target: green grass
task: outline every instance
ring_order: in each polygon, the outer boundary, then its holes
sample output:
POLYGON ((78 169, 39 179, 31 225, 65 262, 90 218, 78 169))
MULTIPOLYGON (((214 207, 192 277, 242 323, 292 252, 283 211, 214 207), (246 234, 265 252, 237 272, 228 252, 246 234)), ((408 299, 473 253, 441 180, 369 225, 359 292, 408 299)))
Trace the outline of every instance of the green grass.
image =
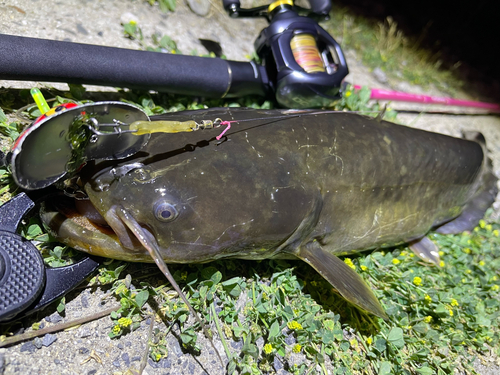
POLYGON ((420 40, 423 39, 423 34, 417 39, 408 38, 399 30, 396 22, 389 18, 383 23, 378 23, 360 16, 352 14, 346 9, 333 6, 332 18, 321 25, 334 37, 338 39, 342 47, 345 51, 349 49, 355 50, 365 65, 372 69, 378 67, 384 71, 392 82, 405 81, 415 85, 419 85, 425 88, 432 86, 452 95, 462 88, 464 84, 456 75, 454 69, 441 69, 442 62, 439 55, 428 51, 420 47, 420 40))
MULTIPOLYGON (((286 364, 286 369, 294 374, 314 373, 317 366, 324 375, 329 369, 334 374, 451 374, 457 368, 472 374, 474 359, 489 352, 499 355, 499 315, 500 223, 486 221, 471 233, 447 236, 432 234, 431 238, 440 246, 443 267, 426 266, 405 247, 365 253, 345 259, 373 288, 389 316, 388 322, 367 314, 347 303, 320 275, 300 261, 220 261, 202 265, 170 265, 176 280, 189 296, 189 301, 205 320, 216 323, 217 335, 223 339, 230 362, 229 373, 262 374, 273 372, 273 364, 276 358, 286 364), (242 342, 240 350, 228 344, 232 341, 242 342)), ((110 261, 99 269, 98 274, 89 281, 89 286, 110 288, 122 307, 110 317, 113 323, 109 336, 118 340, 136 328, 145 317, 144 303, 148 302, 165 323, 178 322, 181 328, 180 338, 184 347, 195 355, 206 348, 198 348, 199 325, 188 322, 189 312, 160 274, 151 266, 145 270, 132 264, 110 261)), ((269 108, 272 104, 257 98, 245 98, 235 101, 209 101, 202 103, 165 94, 157 95, 133 91, 122 91, 112 97, 138 104, 150 115, 173 111, 223 105, 269 108)), ((33 218, 20 230, 25 237, 36 241, 49 265, 58 266, 70 262, 74 252, 59 245, 43 232, 37 219, 33 218)), ((359 92, 349 91, 336 109, 379 111, 379 106, 368 103, 365 89, 359 92)), ((383 56, 399 55, 403 37, 389 27, 385 37, 385 49, 376 56, 368 50, 366 58, 383 61, 383 56)), ((168 354, 166 329, 155 331, 149 354, 152 359, 158 361, 168 354)), ((12 122, 0 111, 3 152, 21 130, 21 124, 12 122)), ((15 94, 8 90, 0 93, 0 106, 7 112, 29 101, 24 91, 15 94)), ((344 35, 344 42, 373 44, 373 35, 381 31, 371 28, 372 37, 364 31, 365 24, 352 28, 350 36, 344 35)), ((5 201, 17 192, 7 169, 0 168, 0 200, 5 201)), ((58 101, 96 99, 78 86, 72 86, 71 91, 59 97, 58 101)), ((440 75, 431 73, 426 75, 432 84, 440 75)), ((25 115, 37 116, 36 109, 30 109, 25 115)), ((64 310, 64 302, 59 304, 58 311, 64 310)), ((419 64, 413 73, 418 74, 419 64)))

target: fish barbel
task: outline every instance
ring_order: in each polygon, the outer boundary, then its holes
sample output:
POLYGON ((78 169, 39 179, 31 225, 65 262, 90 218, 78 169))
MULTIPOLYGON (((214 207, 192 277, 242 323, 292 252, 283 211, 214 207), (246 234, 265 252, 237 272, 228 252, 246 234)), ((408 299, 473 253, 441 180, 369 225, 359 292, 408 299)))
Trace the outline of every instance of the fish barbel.
POLYGON ((257 259, 279 258, 288 259, 298 258, 308 263, 332 284, 348 301, 383 318, 385 313, 373 293, 360 276, 336 256, 410 242, 419 255, 432 261, 438 260, 435 245, 424 237, 429 230, 441 226, 443 232, 457 232, 473 228, 493 201, 496 194, 496 181, 485 153, 484 142, 454 138, 349 113, 340 112, 264 110, 225 108, 162 115, 163 119, 183 120, 220 117, 224 120, 235 121, 221 140, 216 139, 220 129, 183 133, 154 135, 141 153, 122 161, 89 163, 81 173, 81 182, 89 200, 77 201, 76 207, 87 219, 71 210, 47 204, 40 217, 54 235, 69 246, 95 255, 135 262, 151 262, 153 253, 168 263, 206 262, 226 258, 257 259))

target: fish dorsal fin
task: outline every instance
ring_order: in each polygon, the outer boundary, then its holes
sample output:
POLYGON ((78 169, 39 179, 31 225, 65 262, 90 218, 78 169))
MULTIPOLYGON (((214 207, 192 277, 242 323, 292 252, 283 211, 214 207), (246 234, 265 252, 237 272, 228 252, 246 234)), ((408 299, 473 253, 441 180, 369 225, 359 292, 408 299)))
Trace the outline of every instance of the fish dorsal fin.
POLYGON ((440 267, 440 262, 439 249, 429 238, 424 236, 424 237, 410 242, 408 246, 419 258, 429 263, 432 263, 440 267))
POLYGON ((302 246, 296 256, 310 265, 320 274, 333 286, 337 289, 340 294, 347 300, 360 308, 384 319, 388 318, 378 300, 372 291, 361 277, 351 268, 336 256, 324 250, 316 240, 302 246))

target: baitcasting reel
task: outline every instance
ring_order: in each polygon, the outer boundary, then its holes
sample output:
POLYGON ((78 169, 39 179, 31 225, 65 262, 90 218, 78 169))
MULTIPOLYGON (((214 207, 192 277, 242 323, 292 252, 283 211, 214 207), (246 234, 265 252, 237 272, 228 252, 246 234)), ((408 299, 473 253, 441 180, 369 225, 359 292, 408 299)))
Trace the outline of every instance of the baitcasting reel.
POLYGON ((273 91, 279 104, 285 107, 292 108, 322 107, 331 105, 332 101, 339 99, 342 81, 348 73, 348 69, 346 61, 340 46, 324 29, 319 26, 315 19, 320 18, 327 18, 332 4, 329 0, 310 0, 311 10, 295 6, 292 0, 278 0, 270 5, 247 9, 241 8, 239 0, 223 0, 224 7, 231 17, 265 17, 270 23, 268 27, 262 30, 255 43, 255 49, 264 66, 267 77, 269 89, 273 91), (299 13, 307 15, 302 17, 299 13))

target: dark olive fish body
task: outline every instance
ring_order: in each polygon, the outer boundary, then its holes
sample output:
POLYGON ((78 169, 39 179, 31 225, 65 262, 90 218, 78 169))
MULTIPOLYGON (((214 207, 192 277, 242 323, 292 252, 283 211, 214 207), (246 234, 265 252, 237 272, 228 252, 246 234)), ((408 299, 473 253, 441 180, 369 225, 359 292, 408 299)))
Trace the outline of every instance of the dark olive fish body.
MULTIPOLYGON (((48 210, 42 217, 57 236, 70 245, 88 252, 129 261, 152 261, 149 253, 131 232, 133 225, 140 226, 147 241, 151 240, 166 262, 204 262, 227 257, 250 259, 281 258, 300 258, 312 265, 349 300, 378 315, 384 315, 357 275, 334 255, 399 244, 421 238, 432 228, 458 217, 466 204, 479 194, 483 178, 489 171, 482 145, 476 142, 441 135, 347 113, 309 112, 301 116, 295 112, 240 109, 224 109, 225 120, 258 120, 235 123, 219 142, 215 138, 221 129, 153 136, 145 150, 133 158, 110 167, 104 162, 84 171, 85 189, 91 202, 119 237, 115 238, 81 228, 48 210)), ((203 119, 217 116, 217 109, 191 113, 203 119)), ((177 119, 187 115, 179 114, 166 117, 177 119)), ((488 196, 494 194, 494 187, 489 187, 488 196)))

